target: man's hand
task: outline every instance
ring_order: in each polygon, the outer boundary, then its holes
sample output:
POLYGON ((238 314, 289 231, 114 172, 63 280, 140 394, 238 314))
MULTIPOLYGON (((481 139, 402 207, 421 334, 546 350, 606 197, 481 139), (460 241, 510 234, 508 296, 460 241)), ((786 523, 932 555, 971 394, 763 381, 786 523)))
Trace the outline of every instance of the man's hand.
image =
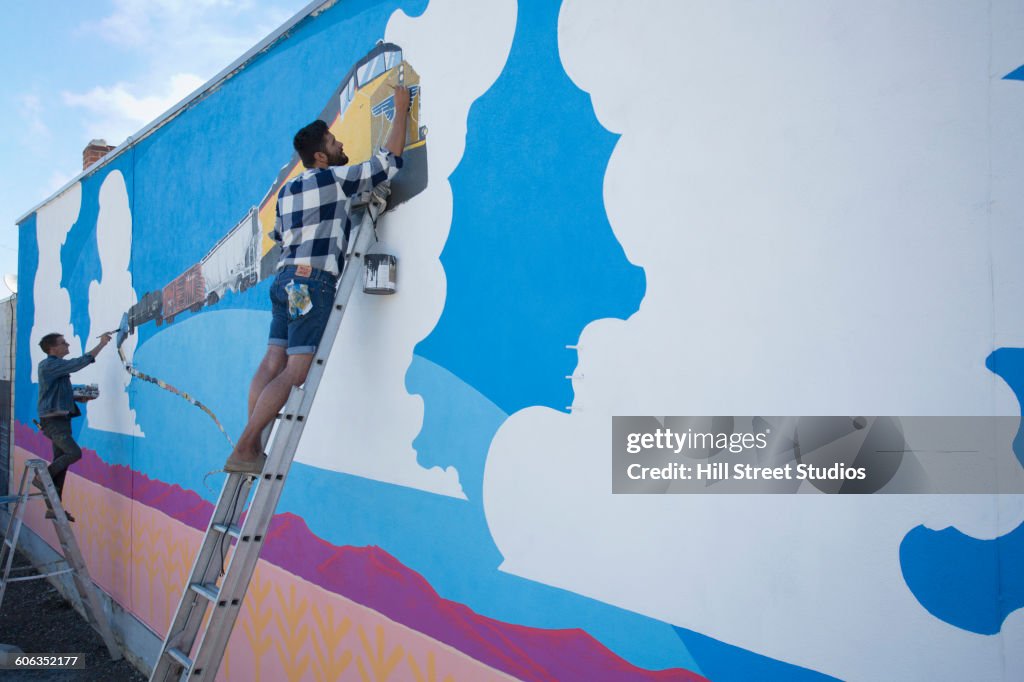
POLYGON ((410 95, 408 87, 397 85, 394 89, 394 99, 395 113, 390 133, 384 146, 395 156, 401 156, 404 149, 406 136, 408 112, 410 104, 410 95))
POLYGON ((98 354, 111 340, 111 332, 103 333, 100 337, 100 341, 94 348, 88 351, 89 355, 93 356, 94 360, 98 354))

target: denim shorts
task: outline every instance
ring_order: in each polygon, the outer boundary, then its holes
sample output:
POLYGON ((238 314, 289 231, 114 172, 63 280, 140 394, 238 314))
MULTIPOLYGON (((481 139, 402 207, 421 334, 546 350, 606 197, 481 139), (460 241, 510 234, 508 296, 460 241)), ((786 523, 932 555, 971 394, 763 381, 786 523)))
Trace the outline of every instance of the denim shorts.
POLYGON ((311 354, 315 352, 324 332, 334 302, 337 278, 332 274, 316 269, 307 277, 295 276, 296 266, 287 266, 278 273, 271 287, 272 319, 268 344, 285 347, 288 355, 311 354), (289 287, 294 289, 293 295, 289 297, 289 287))

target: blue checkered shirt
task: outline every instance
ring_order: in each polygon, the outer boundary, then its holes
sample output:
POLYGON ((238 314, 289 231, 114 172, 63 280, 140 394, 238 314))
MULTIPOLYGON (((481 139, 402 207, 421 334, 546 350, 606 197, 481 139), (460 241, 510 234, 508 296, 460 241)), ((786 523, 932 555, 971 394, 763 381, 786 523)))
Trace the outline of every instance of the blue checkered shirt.
POLYGON ((337 275, 351 228, 351 208, 353 198, 394 177, 402 166, 402 159, 382 148, 366 162, 351 166, 335 166, 324 169, 311 168, 284 184, 278 193, 275 225, 270 237, 283 248, 277 265, 278 270, 290 265, 305 265, 337 275))

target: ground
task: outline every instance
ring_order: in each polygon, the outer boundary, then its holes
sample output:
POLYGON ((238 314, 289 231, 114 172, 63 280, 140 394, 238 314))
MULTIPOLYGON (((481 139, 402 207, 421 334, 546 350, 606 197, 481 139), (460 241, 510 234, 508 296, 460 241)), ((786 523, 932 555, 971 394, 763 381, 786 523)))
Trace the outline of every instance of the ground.
MULTIPOLYGON (((124 659, 113 662, 99 635, 45 579, 10 583, 0 606, 0 644, 16 646, 26 653, 39 654, 73 653, 84 655, 85 670, 46 670, 0 671, 0 679, 13 681, 30 680, 90 682, 142 682, 148 679, 124 659)), ((15 565, 27 565, 27 561, 20 553, 15 560, 15 565)))

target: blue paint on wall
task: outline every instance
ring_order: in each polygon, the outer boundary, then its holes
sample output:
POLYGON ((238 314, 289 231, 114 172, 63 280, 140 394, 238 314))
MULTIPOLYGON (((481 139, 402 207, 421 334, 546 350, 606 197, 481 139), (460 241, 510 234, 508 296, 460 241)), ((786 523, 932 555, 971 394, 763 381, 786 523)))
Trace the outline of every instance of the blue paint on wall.
POLYGON ((37 216, 34 212, 19 225, 19 245, 18 270, 20 283, 18 299, 16 339, 17 337, 15 368, 16 397, 14 408, 16 420, 29 425, 37 415, 38 385, 32 382, 31 354, 25 350, 30 348, 32 342, 30 338, 35 314, 34 285, 39 257, 37 235, 37 216))
MULTIPOLYGON (((137 348, 133 361, 137 367, 196 397, 213 410, 231 436, 235 438, 244 426, 246 415, 245 397, 251 377, 266 348, 258 343, 239 343, 224 334, 226 330, 242 339, 260 339, 266 337, 270 316, 269 311, 236 310, 226 309, 189 317, 168 327, 137 348), (196 353, 196 339, 210 339, 202 353, 196 353)), ((150 383, 134 380, 131 385, 134 406, 140 416, 140 425, 147 436, 135 444, 135 468, 153 478, 176 482, 213 502, 220 491, 221 478, 209 484, 203 480, 207 472, 220 469, 231 449, 226 438, 206 414, 179 397, 150 383), (182 448, 180 433, 189 433, 187 448, 182 448)), ((266 282, 257 289, 270 286, 266 282)))
POLYGON ((828 675, 766 657, 683 628, 675 628, 677 634, 701 665, 702 675, 715 682, 747 682, 751 680, 770 680, 774 682, 818 682, 837 679, 828 675))
POLYGON ((565 346, 576 344, 584 326, 601 317, 626 318, 637 310, 646 288, 643 269, 629 264, 607 221, 602 194, 606 166, 617 139, 597 122, 588 94, 577 88, 561 67, 557 39, 558 2, 523 0, 519 5, 517 27, 507 64, 492 88, 475 102, 470 110, 465 155, 450 179, 454 201, 451 231, 441 256, 448 284, 446 304, 437 326, 414 352, 458 375, 508 414, 528 406, 543 405, 562 411, 573 402, 571 383, 564 378, 576 367, 576 353, 565 346))
MULTIPOLYGON (((906 536, 900 546, 900 559, 904 578, 909 589, 928 612, 947 623, 972 632, 989 635, 998 633, 1007 615, 1024 606, 1024 523, 1001 537, 984 540, 971 537, 951 527, 937 532, 921 526, 913 529, 906 536)), ((1004 380, 1016 396, 1019 404, 1024 408, 1024 348, 999 348, 986 358, 986 367, 1004 380)), ((1018 460, 1024 465, 1024 420, 1011 445, 1018 460)))
MULTIPOLYGON (((98 181, 95 175, 82 182, 82 199, 77 220, 68 231, 65 242, 61 250, 62 275, 60 286, 68 291, 71 301, 88 301, 88 291, 90 282, 98 280, 101 272, 96 235, 96 229, 98 213, 98 195, 102 180, 98 181)), ((72 330, 53 329, 57 332, 78 336, 81 351, 84 352, 93 346, 85 336, 90 330, 88 305, 72 305, 71 313, 72 330)))
MULTIPOLYGON (((1016 348, 1000 348, 991 353, 986 359, 986 368, 1001 378, 1013 392, 1017 399, 1019 409, 1024 415, 1024 349, 1016 348)), ((1018 461, 1024 467, 1024 419, 1012 443, 1013 451, 1018 461)))
POLYGON ((1012 532, 991 540, 973 538, 953 528, 934 531, 921 526, 910 531, 900 545, 900 560, 905 582, 923 607, 940 620, 968 631, 988 635, 998 634, 1006 617, 1024 605, 1024 523, 1012 532))
POLYGON ((1024 64, 1022 66, 1016 69, 1005 76, 1004 75, 1004 79, 1013 80, 1020 80, 1024 81, 1024 64))
POLYGON ((420 433, 413 443, 421 466, 456 466, 464 493, 478 504, 482 499, 482 489, 485 459, 493 436, 508 416, 476 389, 461 381, 444 368, 418 356, 414 356, 406 375, 406 386, 411 394, 445 396, 445 401, 435 401, 429 410, 424 410, 424 421, 420 433))

